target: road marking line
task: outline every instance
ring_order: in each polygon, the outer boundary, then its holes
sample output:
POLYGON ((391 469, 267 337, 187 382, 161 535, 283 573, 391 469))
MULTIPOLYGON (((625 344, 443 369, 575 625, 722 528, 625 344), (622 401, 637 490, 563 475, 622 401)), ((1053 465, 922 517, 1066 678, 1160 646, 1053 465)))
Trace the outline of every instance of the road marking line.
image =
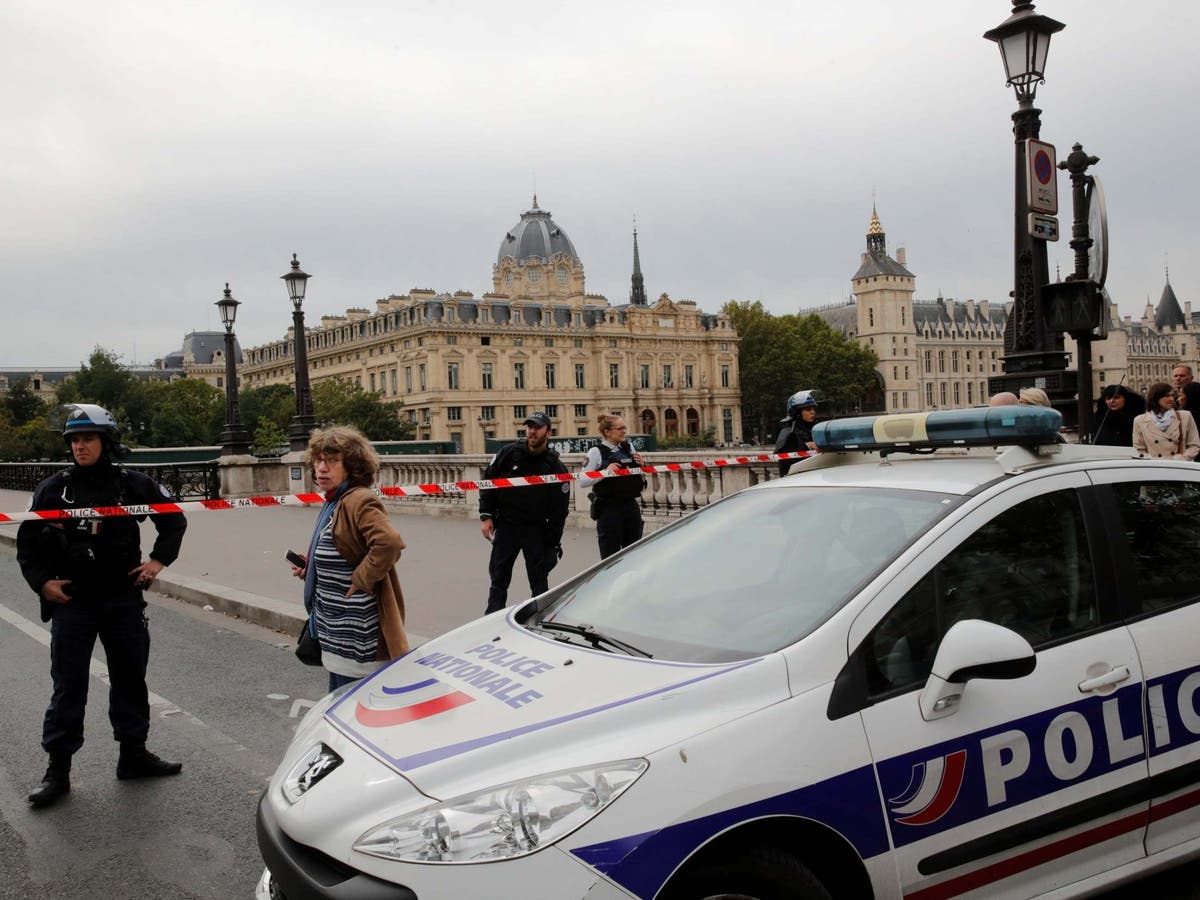
MULTIPOLYGON (((231 761, 250 760, 252 774, 265 780, 269 778, 274 766, 235 740, 163 696, 148 690, 149 706, 161 716, 183 721, 203 731, 215 755, 231 761)), ((45 646, 50 647, 51 637, 48 629, 37 624, 0 603, 0 618, 45 646)), ((110 685, 108 667, 94 658, 88 664, 91 674, 107 685, 110 685)))

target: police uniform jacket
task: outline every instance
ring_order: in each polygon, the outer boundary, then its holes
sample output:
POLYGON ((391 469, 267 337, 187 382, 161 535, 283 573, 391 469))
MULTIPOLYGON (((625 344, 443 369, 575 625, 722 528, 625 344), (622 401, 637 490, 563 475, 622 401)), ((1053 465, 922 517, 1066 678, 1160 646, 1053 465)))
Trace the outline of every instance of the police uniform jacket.
MULTIPOLYGON (((480 518, 492 517, 499 523, 545 526, 550 538, 560 538, 569 512, 569 486, 566 482, 547 485, 483 490, 480 496, 480 518)), ((556 451, 550 448, 540 454, 529 453, 525 442, 516 442, 501 449, 485 470, 484 479, 539 475, 566 474, 567 470, 556 451)))
MULTIPOLYGON (((129 572, 142 564, 139 522, 146 520, 145 514, 94 519, 34 520, 21 523, 17 538, 17 556, 24 578, 40 598, 43 585, 51 579, 71 579, 66 591, 73 599, 110 598, 124 595, 140 599, 140 592, 129 572)), ((141 505, 170 502, 169 494, 148 476, 113 464, 106 456, 90 467, 72 465, 41 482, 34 491, 30 510, 73 509, 95 507, 141 505)), ((182 512, 152 516, 158 534, 149 557, 167 566, 177 559, 187 523, 182 512)), ((42 600, 42 621, 48 621, 57 605, 42 600)))

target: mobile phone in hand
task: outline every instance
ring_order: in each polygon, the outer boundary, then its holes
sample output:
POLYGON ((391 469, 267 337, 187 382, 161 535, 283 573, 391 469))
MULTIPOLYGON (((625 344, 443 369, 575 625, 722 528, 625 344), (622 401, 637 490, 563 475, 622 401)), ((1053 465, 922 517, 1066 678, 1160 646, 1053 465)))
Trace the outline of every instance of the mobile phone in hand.
POLYGON ((289 549, 285 555, 286 559, 293 565, 299 568, 307 568, 307 561, 306 557, 289 549))

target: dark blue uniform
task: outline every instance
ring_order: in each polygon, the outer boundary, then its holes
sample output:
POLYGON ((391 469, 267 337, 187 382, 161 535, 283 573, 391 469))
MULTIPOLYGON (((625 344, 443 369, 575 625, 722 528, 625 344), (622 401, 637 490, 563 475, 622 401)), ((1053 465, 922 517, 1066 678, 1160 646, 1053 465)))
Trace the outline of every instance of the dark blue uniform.
MULTIPOLYGON (((644 527, 640 502, 641 495, 646 485, 644 476, 630 476, 600 479, 593 485, 592 517, 596 522, 598 545, 601 559, 605 559, 641 538, 644 527)), ((623 440, 614 450, 602 441, 596 445, 600 455, 599 470, 603 470, 613 463, 624 469, 636 467, 632 446, 623 440)))
MULTIPOLYGON (((562 536, 569 509, 569 482, 544 486, 521 487, 487 490, 480 494, 480 518, 493 518, 495 526, 489 565, 490 584, 486 614, 506 607, 508 589, 517 555, 523 554, 532 597, 547 591, 549 574, 558 561, 562 536)), ((537 475, 566 474, 566 469, 557 452, 550 448, 539 454, 530 453, 524 441, 504 446, 484 472, 484 479, 537 475)))
MULTIPOLYGON (((42 746, 53 757, 68 757, 82 747, 90 661, 97 637, 104 647, 110 676, 109 715, 115 739, 128 746, 144 745, 149 727, 148 691, 145 680, 150 641, 142 592, 129 573, 141 564, 139 523, 146 516, 113 518, 22 522, 17 537, 18 562, 29 585, 41 596, 43 584, 52 579, 71 579, 65 590, 72 599, 62 604, 41 600, 42 620, 51 622, 51 670, 54 694, 45 713, 42 746)), ((34 492, 31 510, 44 510, 162 503, 170 498, 150 477, 113 465, 106 456, 88 467, 73 465, 41 482, 34 492)), ((158 535, 150 556, 165 566, 177 559, 186 525, 182 513, 153 516, 158 535)))

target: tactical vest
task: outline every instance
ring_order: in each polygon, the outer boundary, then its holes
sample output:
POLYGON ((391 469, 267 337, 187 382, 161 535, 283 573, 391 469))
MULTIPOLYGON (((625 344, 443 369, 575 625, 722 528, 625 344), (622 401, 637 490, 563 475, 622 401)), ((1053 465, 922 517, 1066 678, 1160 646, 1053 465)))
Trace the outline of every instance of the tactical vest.
MULTIPOLYGON (((632 476, 613 477, 601 479, 595 482, 593 490, 597 497, 612 500, 626 500, 639 498, 646 485, 645 476, 632 476)), ((621 442, 616 450, 612 450, 602 442, 596 444, 601 456, 600 471, 605 469, 614 462, 621 468, 636 467, 631 446, 628 442, 621 442)))

